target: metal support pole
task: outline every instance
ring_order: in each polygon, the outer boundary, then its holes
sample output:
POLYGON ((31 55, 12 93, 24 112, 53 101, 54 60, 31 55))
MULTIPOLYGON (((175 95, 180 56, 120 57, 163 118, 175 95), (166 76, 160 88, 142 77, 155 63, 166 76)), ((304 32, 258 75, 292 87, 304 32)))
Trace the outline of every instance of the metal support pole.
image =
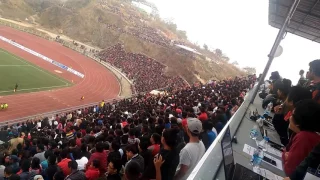
POLYGON ((260 87, 264 82, 264 80, 268 72, 272 62, 274 58, 275 53, 283 37, 286 32, 286 28, 290 22, 290 20, 295 11, 299 4, 300 0, 295 0, 292 5, 284 22, 280 30, 279 31, 274 43, 270 52, 268 56, 269 58, 269 59, 264 70, 262 75, 259 80, 258 84, 255 89, 253 93, 253 95, 250 102, 251 104, 253 103, 258 92, 260 88, 260 87))

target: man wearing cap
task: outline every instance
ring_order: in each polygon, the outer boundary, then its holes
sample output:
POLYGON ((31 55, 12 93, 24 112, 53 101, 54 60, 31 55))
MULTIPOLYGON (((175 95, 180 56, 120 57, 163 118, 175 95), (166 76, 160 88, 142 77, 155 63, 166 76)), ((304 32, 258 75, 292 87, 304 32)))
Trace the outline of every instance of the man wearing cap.
POLYGON ((187 124, 187 134, 190 139, 188 144, 187 142, 186 146, 180 151, 180 160, 177 172, 175 178, 176 179, 187 179, 187 178, 190 174, 196 165, 205 153, 205 148, 204 144, 200 141, 199 137, 202 130, 202 125, 201 121, 196 118, 189 118, 187 124))

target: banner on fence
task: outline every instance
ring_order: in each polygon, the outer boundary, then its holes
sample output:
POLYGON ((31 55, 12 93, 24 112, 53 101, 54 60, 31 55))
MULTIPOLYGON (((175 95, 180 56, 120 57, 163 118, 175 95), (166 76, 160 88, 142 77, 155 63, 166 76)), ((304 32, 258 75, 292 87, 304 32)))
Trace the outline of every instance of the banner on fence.
POLYGON ((23 50, 40 58, 58 67, 68 71, 69 72, 74 74, 79 77, 84 78, 84 74, 81 73, 63 64, 49 58, 32 50, 21 45, 13 41, 2 36, 0 36, 0 40, 4 41, 10 44, 23 50))

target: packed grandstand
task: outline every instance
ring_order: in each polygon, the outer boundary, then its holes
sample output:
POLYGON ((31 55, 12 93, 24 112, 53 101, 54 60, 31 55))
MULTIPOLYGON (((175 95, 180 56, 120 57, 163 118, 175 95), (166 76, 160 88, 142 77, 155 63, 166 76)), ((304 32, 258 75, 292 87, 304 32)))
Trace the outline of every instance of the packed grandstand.
POLYGON ((222 81, 212 81, 207 84, 198 84, 190 87, 172 88, 166 89, 164 94, 153 95, 149 93, 109 103, 102 102, 98 105, 42 119, 30 120, 2 128, 8 132, 9 144, 4 145, 9 149, 1 157, 0 176, 9 177, 20 177, 20 179, 28 179, 41 176, 45 179, 117 179, 125 178, 132 179, 157 179, 159 175, 168 179, 180 178, 185 179, 197 163, 192 161, 188 170, 181 170, 176 174, 176 170, 182 167, 180 160, 185 148, 189 141, 202 140, 197 159, 198 161, 243 101, 246 93, 256 80, 255 75, 246 77, 239 77, 222 81), (164 161, 160 168, 160 159, 164 161), (154 163, 154 156, 158 157, 154 163))

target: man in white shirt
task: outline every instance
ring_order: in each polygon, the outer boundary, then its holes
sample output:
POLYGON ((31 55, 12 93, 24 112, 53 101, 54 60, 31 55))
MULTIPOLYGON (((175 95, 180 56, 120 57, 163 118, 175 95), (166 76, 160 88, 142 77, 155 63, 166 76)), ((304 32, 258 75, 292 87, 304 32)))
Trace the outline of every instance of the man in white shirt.
POLYGON ((175 177, 175 179, 187 179, 187 178, 204 154, 205 152, 205 147, 203 143, 199 140, 199 136, 202 130, 202 125, 201 121, 196 118, 189 118, 187 122, 187 133, 190 139, 188 144, 180 151, 180 159, 179 163, 175 177))

